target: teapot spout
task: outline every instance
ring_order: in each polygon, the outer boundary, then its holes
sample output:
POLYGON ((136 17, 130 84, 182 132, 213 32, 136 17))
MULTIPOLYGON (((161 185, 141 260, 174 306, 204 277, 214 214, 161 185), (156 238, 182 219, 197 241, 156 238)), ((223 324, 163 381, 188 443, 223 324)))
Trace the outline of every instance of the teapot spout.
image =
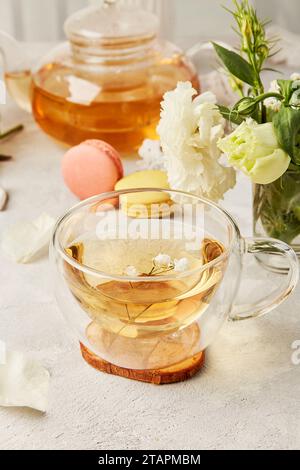
POLYGON ((5 76, 5 80, 8 91, 20 108, 28 112, 31 112, 31 64, 24 45, 20 43, 7 33, 0 31, 0 59, 2 59, 5 76))

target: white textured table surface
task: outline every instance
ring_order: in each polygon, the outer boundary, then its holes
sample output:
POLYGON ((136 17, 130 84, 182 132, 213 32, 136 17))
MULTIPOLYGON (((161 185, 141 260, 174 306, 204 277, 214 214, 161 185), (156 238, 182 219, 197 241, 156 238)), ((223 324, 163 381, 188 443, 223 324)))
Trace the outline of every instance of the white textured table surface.
MULTIPOLYGON (((54 300, 47 257, 29 265, 15 265, 0 254, 1 271, 0 294, 0 338, 6 341, 10 348, 24 351, 40 360, 50 370, 51 378, 49 410, 45 415, 26 409, 0 409, 0 449, 181 449, 300 448, 300 366, 293 365, 291 344, 300 338, 300 290, 274 313, 261 319, 225 325, 217 340, 209 350, 204 371, 189 382, 161 387, 134 382, 99 373, 88 366, 81 358, 76 339, 70 335, 54 300)), ((60 174, 60 161, 64 149, 52 141, 39 130, 30 118, 12 108, 9 113, 10 122, 26 121, 26 131, 1 145, 1 153, 13 154, 15 161, 0 164, 0 184, 11 193, 7 211, 0 213, 0 230, 23 219, 32 220, 43 211, 57 217, 77 201, 64 186, 60 174)), ((251 193, 249 183, 242 179, 235 190, 228 195, 225 204, 236 217, 244 234, 251 232, 251 193)))

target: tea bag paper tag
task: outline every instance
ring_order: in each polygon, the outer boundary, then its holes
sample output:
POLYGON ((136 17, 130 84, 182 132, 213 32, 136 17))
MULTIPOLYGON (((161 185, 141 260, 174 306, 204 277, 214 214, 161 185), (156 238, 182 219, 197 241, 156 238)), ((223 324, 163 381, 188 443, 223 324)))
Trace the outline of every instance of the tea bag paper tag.
POLYGON ((27 407, 35 409, 42 412, 46 412, 48 401, 48 397, 49 381, 50 377, 49 372, 36 361, 19 352, 7 351, 1 358, 1 348, 5 349, 4 343, 0 341, 0 406, 7 407, 27 407))
POLYGON ((7 229, 4 234, 2 240, 2 250, 9 258, 18 263, 27 263, 37 254, 48 246, 55 222, 55 219, 54 219, 45 213, 42 213, 39 218, 32 222, 19 223, 7 229))

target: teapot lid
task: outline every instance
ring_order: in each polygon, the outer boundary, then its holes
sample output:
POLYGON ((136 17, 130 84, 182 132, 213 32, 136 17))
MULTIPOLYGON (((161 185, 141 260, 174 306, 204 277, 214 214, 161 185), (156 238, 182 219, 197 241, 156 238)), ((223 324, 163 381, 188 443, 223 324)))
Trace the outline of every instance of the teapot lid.
POLYGON ((147 11, 135 7, 125 6, 114 0, 104 0, 102 6, 86 8, 75 13, 66 20, 64 28, 66 34, 71 41, 75 42, 79 42, 83 45, 86 43, 98 43, 125 42, 128 40, 150 38, 157 34, 159 26, 159 20, 157 16, 147 11))

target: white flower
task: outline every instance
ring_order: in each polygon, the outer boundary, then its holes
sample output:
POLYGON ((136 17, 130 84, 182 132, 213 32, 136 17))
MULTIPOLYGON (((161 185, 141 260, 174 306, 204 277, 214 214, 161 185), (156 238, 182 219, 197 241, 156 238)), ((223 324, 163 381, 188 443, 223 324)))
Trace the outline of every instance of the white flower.
POLYGON ((125 269, 124 273, 126 276, 133 277, 138 277, 139 275, 139 273, 135 266, 129 266, 125 269))
POLYGON ((180 82, 175 90, 165 94, 162 104, 161 120, 158 126, 158 130, 164 155, 165 168, 171 188, 188 192, 215 200, 221 199, 226 191, 235 185, 235 171, 231 168, 224 168, 219 161, 221 153, 217 146, 218 140, 224 136, 225 121, 215 105, 216 101, 215 95, 210 92, 205 93, 192 100, 197 93, 189 82, 180 82))
POLYGON ((275 97, 271 97, 266 99, 265 99, 264 103, 266 107, 276 112, 277 112, 280 110, 281 106, 281 102, 277 99, 275 97))
MULTIPOLYGON (((264 103, 266 107, 276 112, 278 112, 279 111, 281 106, 281 102, 277 99, 275 97, 271 97, 264 100, 264 103)), ((280 88, 278 84, 277 80, 272 80, 270 84, 270 88, 269 88, 268 92, 275 93, 280 93, 280 88)))
POLYGON ((257 184, 269 184, 280 178, 287 170, 291 161, 290 157, 279 146, 277 138, 273 124, 270 122, 262 124, 258 124, 255 120, 248 118, 232 133, 228 136, 220 140, 218 145, 223 152, 227 154, 228 160, 231 165, 239 169, 245 174, 250 177, 253 182, 257 184))
POLYGON ((165 155, 179 154, 185 151, 188 146, 189 146, 188 141, 197 129, 197 120, 192 103, 192 99, 197 93, 189 82, 184 83, 180 82, 175 90, 165 93, 164 98, 161 104, 162 109, 160 122, 158 126, 158 132, 161 138, 161 142, 163 149, 165 155))
POLYGON ((176 258, 174 261, 174 270, 177 272, 183 272, 187 271, 189 266, 189 262, 187 258, 182 258, 178 260, 176 258))
POLYGON ((170 256, 166 254, 158 254, 153 260, 155 266, 158 267, 164 268, 168 268, 171 266, 172 262, 172 260, 170 256))
POLYGON ((140 168, 144 170, 163 170, 164 168, 163 152, 162 151, 160 141, 158 140, 145 139, 143 143, 138 152, 138 153, 142 160, 137 163, 140 168))
MULTIPOLYGON (((281 102, 277 99, 275 97, 271 97, 264 100, 264 103, 266 107, 276 112, 280 110, 281 106, 281 102)), ((293 89, 296 90, 299 88, 300 82, 300 73, 294 73, 290 76, 290 80, 294 81, 293 85, 293 89)), ((270 85, 269 93, 270 92, 280 93, 280 88, 277 80, 273 80, 270 85)), ((294 104, 298 106, 299 102, 298 93, 293 97, 295 99, 290 101, 293 106, 294 104)))
POLYGON ((295 81, 296 81, 300 80, 300 73, 293 73, 290 78, 290 80, 295 81))
POLYGON ((270 84, 269 92, 273 92, 278 93, 280 92, 280 88, 277 80, 272 80, 270 84))

